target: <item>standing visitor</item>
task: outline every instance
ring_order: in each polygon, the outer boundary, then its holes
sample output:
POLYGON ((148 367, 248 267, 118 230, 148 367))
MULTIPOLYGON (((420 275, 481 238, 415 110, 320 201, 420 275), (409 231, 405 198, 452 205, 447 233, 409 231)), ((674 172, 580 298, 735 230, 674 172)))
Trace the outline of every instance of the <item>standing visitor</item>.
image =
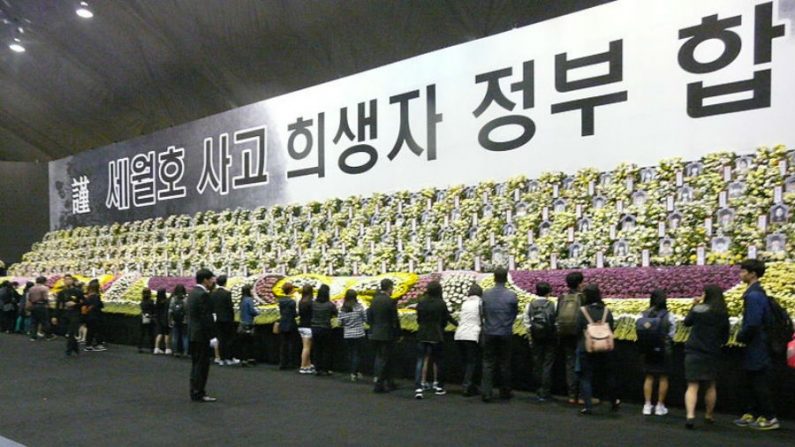
POLYGON ((331 319, 337 316, 338 312, 336 305, 330 301, 330 287, 324 284, 319 287, 317 297, 312 306, 312 317, 311 321, 312 337, 315 348, 316 363, 317 369, 316 373, 318 376, 325 375, 330 375, 333 360, 331 319))
POLYGON ((483 314, 484 318, 483 329, 484 334, 483 361, 483 373, 481 391, 482 401, 491 402, 495 372, 495 368, 500 370, 500 398, 509 400, 512 396, 511 385, 511 347, 513 332, 513 326, 518 313, 518 302, 516 294, 506 287, 508 272, 504 267, 498 267, 494 273, 495 286, 483 293, 483 314))
POLYGON ((8 281, 3 281, 0 285, 0 332, 11 333, 13 332, 16 319, 17 311, 15 300, 15 289, 13 284, 8 281))
POLYGON ((481 332, 481 316, 482 302, 481 297, 483 293, 482 289, 478 284, 473 284, 468 291, 468 296, 462 304, 459 316, 459 324, 456 330, 454 337, 455 342, 459 349, 464 364, 463 395, 466 397, 477 395, 479 391, 475 383, 474 379, 477 367, 481 357, 479 343, 481 332))
POLYGON ((215 283, 215 276, 210 270, 200 269, 196 274, 196 285, 192 290, 188 299, 188 320, 190 349, 192 364, 190 380, 190 397, 193 402, 216 402, 216 398, 208 396, 206 392, 206 385, 208 377, 210 364, 210 342, 214 335, 213 308, 210 298, 210 293, 215 283))
POLYGON ((301 364, 299 371, 302 374, 316 374, 315 366, 311 364, 312 338, 313 335, 311 327, 313 303, 313 287, 307 283, 302 289, 302 296, 298 304, 299 327, 298 330, 302 341, 301 364))
POLYGON ((580 372, 580 385, 585 407, 580 412, 583 416, 592 414, 593 398, 593 386, 594 378, 601 376, 605 384, 607 397, 611 403, 611 411, 619 411, 621 401, 618 398, 614 362, 614 355, 612 351, 594 352, 587 352, 585 344, 586 339, 585 332, 589 324, 596 322, 606 323, 609 327, 611 332, 615 329, 613 315, 603 302, 601 293, 597 285, 591 284, 583 288, 583 305, 578 322, 578 332, 581 334, 577 349, 580 372))
POLYGON ((218 336, 218 348, 220 355, 220 364, 228 366, 232 365, 236 365, 240 363, 238 359, 233 358, 231 350, 232 341, 234 336, 234 310, 231 292, 226 287, 227 279, 227 275, 221 275, 216 279, 217 286, 211 294, 211 300, 213 308, 213 312, 218 336))
MULTIPOLYGON (((287 283, 281 287, 285 295, 280 298, 278 302, 280 317, 278 323, 278 331, 280 347, 279 356, 279 370, 295 369, 294 363, 298 329, 296 320, 297 316, 297 304, 293 297, 294 287, 291 283, 287 283)), ((304 365, 302 362, 302 370, 304 365)))
POLYGON ((83 351, 107 351, 100 333, 100 328, 102 317, 102 310, 104 305, 101 299, 100 290, 100 285, 98 280, 94 279, 88 283, 87 292, 87 296, 82 309, 87 328, 86 337, 86 345, 83 351))
POLYGON ((418 326, 417 339, 417 359, 415 373, 415 399, 423 399, 423 367, 427 358, 428 366, 433 365, 436 372, 436 377, 432 389, 436 395, 446 395, 441 379, 441 363, 444 339, 444 330, 448 323, 458 324, 451 316, 442 296, 442 287, 438 281, 433 281, 428 284, 425 295, 419 302, 416 309, 418 326))
POLYGON ((743 388, 746 404, 745 413, 734 423, 741 427, 748 427, 758 430, 774 430, 781 427, 775 413, 771 385, 774 379, 772 373, 772 364, 767 327, 772 321, 773 317, 769 299, 758 280, 764 276, 766 269, 764 262, 749 258, 740 264, 740 279, 748 286, 743 296, 743 314, 742 325, 736 341, 745 344, 742 367, 745 374, 745 384, 743 388))
POLYGON ((383 393, 396 389, 393 377, 393 358, 395 341, 399 337, 401 329, 396 303, 391 297, 394 285, 390 279, 386 278, 380 282, 380 289, 375 295, 367 312, 367 319, 371 329, 370 339, 375 351, 374 371, 375 379, 374 393, 383 393))
POLYGON ((355 290, 350 289, 346 291, 342 307, 339 314, 339 321, 343 328, 343 334, 344 340, 350 359, 350 378, 353 383, 361 378, 360 361, 366 336, 365 332, 366 314, 365 310, 361 303, 357 300, 357 294, 355 290))
POLYGON ((36 279, 36 284, 32 287, 28 293, 28 304, 31 310, 30 340, 35 341, 39 335, 39 330, 49 338, 53 337, 51 336, 49 328, 50 324, 49 315, 49 289, 46 285, 47 278, 41 276, 36 279))
POLYGON ((549 298, 553 288, 547 282, 539 282, 536 286, 536 294, 538 298, 527 304, 524 314, 524 324, 527 329, 529 344, 532 352, 534 380, 537 385, 537 399, 540 403, 551 399, 552 372, 557 344, 556 331, 556 306, 549 298))
POLYGON ((728 341, 730 325, 728 313, 722 290, 716 285, 707 285, 704 290, 704 296, 693 299, 693 306, 683 322, 685 326, 692 328, 685 346, 685 375, 688 385, 685 397, 686 415, 686 427, 690 429, 694 428, 695 412, 698 396, 699 387, 701 383, 706 384, 705 399, 706 407, 705 422, 714 423, 713 415, 717 397, 716 390, 716 382, 721 354, 721 347, 728 341))
POLYGON ((179 357, 187 354, 188 348, 188 340, 186 312, 187 305, 186 302, 186 289, 181 283, 175 286, 170 300, 168 318, 170 326, 172 330, 173 350, 175 356, 179 357))
POLYGON ((650 298, 650 307, 642 313, 637 326, 638 345, 642 358, 645 377, 643 389, 645 401, 641 414, 648 416, 653 413, 658 416, 665 416, 668 412, 665 402, 669 386, 668 378, 671 370, 673 338, 676 331, 676 321, 674 315, 667 310, 667 297, 665 291, 657 289, 653 291, 650 298), (656 406, 653 406, 652 400, 655 378, 658 378, 658 397, 656 406))
POLYGON ((156 313, 155 303, 153 302, 150 289, 146 288, 142 290, 142 300, 140 304, 141 314, 140 337, 139 336, 138 352, 140 353, 144 352, 144 347, 146 347, 146 352, 151 352, 156 354, 154 345, 155 329, 155 321, 154 321, 156 313), (144 339, 148 337, 148 344, 144 346, 144 339))
POLYGON ((79 354, 78 343, 76 338, 80 327, 81 314, 80 310, 84 301, 84 295, 82 290, 75 286, 73 277, 69 274, 63 277, 64 287, 57 295, 56 308, 58 321, 66 330, 66 355, 79 354))
POLYGON ((559 298, 558 303, 556 321, 560 348, 563 352, 565 360, 565 370, 569 404, 577 404, 579 395, 578 384, 578 378, 575 370, 577 346, 581 335, 578 331, 577 325, 582 304, 582 291, 584 278, 582 272, 577 271, 567 274, 565 280, 569 292, 559 298))
POLYGON ((168 315, 169 307, 169 302, 166 289, 162 288, 157 290, 155 306, 155 324, 156 332, 155 345, 153 353, 171 355, 173 352, 170 346, 170 328, 168 315), (162 345, 164 349, 160 349, 162 345))
POLYGON ((34 286, 33 282, 28 281, 25 286, 18 308, 18 314, 16 328, 16 333, 28 335, 29 334, 30 326, 31 307, 28 303, 30 289, 34 286))
POLYGON ((261 313, 256 307, 253 300, 252 287, 249 283, 242 287, 241 292, 242 298, 240 308, 240 323, 238 331, 240 343, 239 344, 241 352, 242 366, 254 366, 256 363, 256 357, 254 351, 254 329, 255 331, 254 319, 261 313))

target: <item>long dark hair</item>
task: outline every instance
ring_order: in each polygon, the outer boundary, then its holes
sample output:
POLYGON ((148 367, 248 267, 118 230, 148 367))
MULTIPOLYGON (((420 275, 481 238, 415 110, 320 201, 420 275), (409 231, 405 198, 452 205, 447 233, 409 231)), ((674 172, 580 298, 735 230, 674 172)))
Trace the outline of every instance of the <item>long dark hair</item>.
POLYGON ((313 296, 313 285, 307 284, 302 287, 301 294, 300 304, 305 305, 311 303, 313 296))
POLYGON ((665 291, 661 289, 655 289, 651 294, 649 308, 658 311, 662 311, 667 310, 667 296, 665 291))
POLYGON ((142 291, 142 301, 151 301, 151 290, 147 288, 144 288, 142 291))
POLYGON ((426 292, 426 297, 433 299, 442 299, 442 287, 439 281, 432 281, 427 285, 426 292))
POLYGON ((352 289, 348 289, 345 294, 343 304, 341 309, 345 312, 352 312, 354 307, 358 303, 357 296, 357 292, 352 289))
POLYGON ((161 288, 157 290, 157 296, 156 303, 158 304, 162 304, 166 302, 167 300, 167 292, 165 288, 161 288))
POLYGON ((329 302, 330 298, 330 289, 328 285, 324 284, 322 284, 318 289, 318 291, 316 301, 319 303, 324 303, 329 302))
POLYGON ((172 295, 176 297, 183 297, 187 294, 185 286, 181 284, 177 284, 174 288, 173 294, 172 295))
POLYGON ((594 284, 587 284, 583 290, 584 305, 599 304, 604 304, 602 299, 602 295, 598 285, 594 284))
POLYGON ((89 283, 87 287, 87 295, 89 295, 94 294, 99 295, 100 291, 100 285, 98 280, 96 279, 92 279, 89 283))
POLYGON ((704 289, 705 298, 703 303, 710 307, 710 311, 716 313, 723 315, 728 315, 728 310, 725 301, 723 291, 717 284, 709 284, 704 289))
POLYGON ((253 297, 252 292, 252 286, 249 284, 247 284, 241 287, 241 295, 243 298, 248 297, 253 297))

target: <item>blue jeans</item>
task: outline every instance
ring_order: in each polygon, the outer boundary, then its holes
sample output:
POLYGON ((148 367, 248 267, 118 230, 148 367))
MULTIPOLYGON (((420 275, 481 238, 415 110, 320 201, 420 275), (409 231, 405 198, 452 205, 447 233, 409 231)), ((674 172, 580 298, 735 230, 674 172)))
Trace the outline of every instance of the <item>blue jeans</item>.
POLYGON ((187 354, 188 346, 188 336, 187 325, 184 323, 174 323, 172 330, 172 335, 173 351, 178 354, 187 354))
POLYGON ((348 351, 350 356, 350 374, 356 374, 361 372, 360 365, 361 353, 365 339, 365 337, 358 338, 348 338, 344 339, 348 351))
POLYGON ((437 369, 437 381, 440 387, 442 384, 441 375, 442 343, 418 342, 417 347, 417 360, 415 372, 415 388, 421 388, 423 380, 422 374, 425 358, 428 357, 428 374, 432 376, 433 372, 431 366, 435 365, 437 369))

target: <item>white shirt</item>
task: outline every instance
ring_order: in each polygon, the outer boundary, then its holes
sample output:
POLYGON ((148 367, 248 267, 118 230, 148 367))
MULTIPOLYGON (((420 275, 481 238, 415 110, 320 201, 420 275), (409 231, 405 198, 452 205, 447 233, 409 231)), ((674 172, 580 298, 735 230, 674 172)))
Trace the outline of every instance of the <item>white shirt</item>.
POLYGON ((459 316, 459 323, 454 336, 454 340, 463 341, 473 341, 478 342, 481 330, 481 298, 474 295, 469 297, 463 302, 459 316))

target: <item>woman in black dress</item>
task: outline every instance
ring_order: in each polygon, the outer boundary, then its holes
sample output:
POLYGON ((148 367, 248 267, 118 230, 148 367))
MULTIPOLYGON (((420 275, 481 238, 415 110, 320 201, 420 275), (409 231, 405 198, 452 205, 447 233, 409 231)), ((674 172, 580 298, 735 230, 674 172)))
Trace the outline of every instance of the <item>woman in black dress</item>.
POLYGON ((694 298, 693 306, 684 321, 684 326, 693 327, 685 346, 685 376, 688 383, 685 400, 687 414, 686 427, 691 430, 694 426, 695 412, 700 382, 706 385, 705 397, 706 407, 705 422, 714 423, 713 414, 717 397, 715 383, 717 375, 722 346, 728 341, 729 333, 729 317, 722 290, 716 285, 707 285, 703 297, 694 298))

